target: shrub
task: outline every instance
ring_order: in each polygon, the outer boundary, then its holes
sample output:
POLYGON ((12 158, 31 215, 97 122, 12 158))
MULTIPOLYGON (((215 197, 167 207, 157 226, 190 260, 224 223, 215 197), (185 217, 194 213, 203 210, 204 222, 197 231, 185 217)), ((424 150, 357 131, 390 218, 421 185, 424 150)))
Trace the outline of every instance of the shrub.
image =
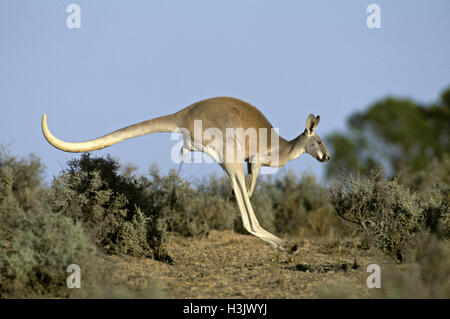
POLYGON ((374 292, 373 297, 388 298, 450 298, 450 250, 448 245, 445 241, 437 239, 434 235, 420 234, 415 240, 415 247, 411 247, 413 254, 411 261, 401 265, 385 267, 383 271, 383 282, 380 289, 374 292))
POLYGON ((0 167, 10 171, 13 175, 11 187, 15 197, 24 209, 32 209, 36 201, 40 197, 34 195, 44 191, 41 187, 42 174, 44 170, 44 167, 39 158, 32 154, 26 158, 19 158, 9 155, 7 151, 2 147, 0 147, 0 167))
MULTIPOLYGON (((204 178, 201 182, 197 183, 197 188, 199 197, 202 201, 207 202, 208 212, 205 216, 211 229, 222 230, 230 229, 243 234, 248 234, 243 225, 241 215, 233 192, 228 178, 224 176, 220 177, 214 175, 204 178)), ((274 231, 274 217, 272 209, 272 201, 261 191, 255 190, 251 200, 252 205, 255 214, 261 226, 269 231, 274 231)))
POLYGON ((75 221, 81 221, 84 226, 97 245, 109 253, 120 255, 145 256, 152 256, 158 259, 169 259, 163 248, 164 233, 160 226, 160 216, 158 211, 152 210, 152 203, 148 198, 144 187, 136 178, 123 176, 118 174, 119 164, 108 155, 106 158, 91 158, 89 154, 83 154, 80 159, 74 159, 68 163, 68 169, 63 171, 61 175, 54 179, 52 189, 52 205, 54 210, 70 217, 75 221))
POLYGON ((225 176, 219 178, 214 175, 211 175, 196 183, 196 188, 198 196, 198 200, 205 203, 203 209, 203 214, 210 229, 221 230, 225 230, 238 229, 242 224, 240 213, 238 209, 237 204, 231 189, 231 186, 228 180, 225 176))
POLYGON ((46 192, 40 185, 42 166, 36 156, 21 160, 0 154, 0 298, 14 297, 12 298, 35 297, 45 295, 64 297, 70 293, 66 286, 66 267, 74 262, 87 271, 91 266, 90 262, 96 255, 95 248, 83 231, 81 225, 62 215, 53 213, 47 203, 46 192))
POLYGON ((399 176, 399 182, 404 185, 416 191, 421 192, 427 191, 431 188, 439 188, 442 192, 447 193, 447 200, 450 199, 448 196, 448 192, 450 187, 450 154, 445 154, 439 159, 435 158, 422 170, 416 171, 412 171, 405 168, 399 176))
POLYGON ((449 189, 443 190, 438 184, 429 188, 428 190, 418 193, 418 203, 423 213, 421 222, 424 224, 425 229, 440 239, 450 239, 450 208, 449 210, 450 194, 449 189))
POLYGON ((342 231, 341 221, 335 215, 332 207, 329 201, 328 194, 326 187, 318 183, 314 175, 305 175, 299 179, 292 171, 279 178, 272 180, 272 178, 262 179, 255 192, 255 198, 251 201, 254 203, 255 211, 262 212, 266 212, 263 219, 270 220, 274 231, 295 236, 316 236, 320 237, 325 235, 342 231), (261 198, 267 201, 261 201, 261 198))
MULTIPOLYGON (((164 176, 160 173, 157 167, 153 166, 150 172, 151 177, 143 182, 153 205, 153 209, 164 217, 167 230, 179 233, 184 236, 206 236, 211 229, 220 230, 231 229, 241 233, 247 233, 243 226, 239 210, 228 179, 223 177, 210 176, 191 184, 180 177, 175 170, 171 170, 168 175, 164 176)), ((253 195, 251 201, 255 214, 262 227, 270 231, 294 236, 305 235, 323 236, 335 232, 342 232, 341 222, 334 212, 328 198, 328 192, 325 186, 320 185, 312 175, 303 176, 300 180, 291 172, 274 181, 270 178, 260 178, 253 195)))
POLYGON ((203 236, 207 235, 210 229, 232 229, 236 215, 234 207, 227 198, 223 197, 220 181, 212 177, 206 182, 202 182, 196 187, 185 181, 179 176, 175 170, 171 170, 167 176, 162 176, 158 170, 157 166, 153 166, 150 171, 150 179, 143 178, 149 199, 152 203, 152 210, 161 214, 164 219, 167 231, 171 231, 176 232, 184 236, 203 236))
POLYGON ((400 182, 417 192, 419 200, 418 202, 424 213, 423 220, 425 227, 431 232, 439 238, 450 238, 450 216, 449 212, 450 196, 450 156, 444 155, 440 160, 436 159, 431 162, 424 170, 407 174, 402 174, 399 179, 400 182))
POLYGON ((343 179, 341 183, 334 187, 331 192, 331 201, 338 215, 362 232, 365 243, 370 246, 374 246, 391 256, 399 262, 403 260, 402 254, 407 244, 416 234, 424 232, 432 232, 438 229, 440 224, 446 221, 448 224, 448 209, 447 204, 429 193, 429 197, 412 192, 394 180, 388 181, 380 170, 372 172, 371 179, 365 181, 357 180, 351 177, 343 179))

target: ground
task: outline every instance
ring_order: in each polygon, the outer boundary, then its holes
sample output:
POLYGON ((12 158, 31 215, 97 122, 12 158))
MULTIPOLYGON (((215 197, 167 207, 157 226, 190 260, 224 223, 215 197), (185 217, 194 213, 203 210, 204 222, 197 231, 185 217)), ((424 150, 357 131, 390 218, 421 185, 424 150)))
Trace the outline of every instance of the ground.
POLYGON ((353 239, 340 240, 308 239, 300 241, 299 253, 293 256, 276 250, 254 236, 238 234, 232 231, 211 231, 207 238, 185 238, 173 233, 169 235, 167 241, 167 251, 173 259, 173 264, 164 263, 148 258, 106 256, 103 271, 112 282, 119 285, 124 283, 135 291, 141 292, 133 297, 164 298, 321 298, 349 297, 358 298, 370 297, 374 289, 369 289, 365 283, 370 274, 366 272, 367 265, 374 263, 389 263, 390 261, 373 252, 358 247, 358 241, 353 239))

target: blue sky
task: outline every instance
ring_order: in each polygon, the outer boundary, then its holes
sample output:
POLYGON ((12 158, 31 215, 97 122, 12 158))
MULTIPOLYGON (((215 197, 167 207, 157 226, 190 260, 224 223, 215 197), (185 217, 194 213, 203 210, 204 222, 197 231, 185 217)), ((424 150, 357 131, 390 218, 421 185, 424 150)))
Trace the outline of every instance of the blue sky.
MULTIPOLYGON (((388 95, 409 98, 425 103, 436 101, 443 89, 450 85, 450 0, 418 1, 236 1, 80 1, 14 1, 0 0, 0 143, 8 148, 11 154, 22 156, 33 153, 41 157, 46 167, 47 180, 58 173, 68 159, 79 155, 61 152, 48 144, 41 133, 40 120, 43 113, 47 113, 49 127, 56 136, 66 141, 80 141, 96 137, 130 124, 173 112, 201 99, 217 96, 231 96, 243 99, 258 107, 285 138, 292 139, 303 131, 308 113, 320 114, 321 121, 317 131, 322 137, 336 130, 342 130, 349 115, 388 95), (81 8, 81 29, 69 29, 66 25, 66 6, 76 2, 81 8), (366 25, 366 7, 373 2, 381 7, 381 29, 369 29, 366 25)), ((171 161, 170 152, 176 141, 171 140, 169 134, 155 134, 126 141, 93 154, 100 155, 109 153, 124 163, 134 163, 144 174, 152 163, 156 163, 165 171, 179 166, 171 161)), ((307 154, 285 166, 298 172, 311 171, 321 176, 326 164, 318 162, 307 154)), ((182 175, 187 178, 221 171, 217 164, 187 164, 182 167, 182 175)))

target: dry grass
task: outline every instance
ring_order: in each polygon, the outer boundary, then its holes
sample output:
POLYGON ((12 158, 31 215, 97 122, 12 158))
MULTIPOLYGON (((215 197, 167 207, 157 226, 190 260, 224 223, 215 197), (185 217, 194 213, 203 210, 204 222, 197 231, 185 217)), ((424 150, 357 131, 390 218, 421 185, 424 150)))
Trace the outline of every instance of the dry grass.
MULTIPOLYGON (((156 278, 162 294, 146 296, 152 298, 318 298, 333 298, 342 297, 361 298, 370 297, 371 291, 366 286, 366 265, 376 262, 386 262, 382 256, 374 257, 374 252, 357 248, 357 242, 353 240, 345 241, 329 240, 303 241, 298 255, 291 256, 278 252, 258 239, 252 236, 238 234, 232 231, 212 231, 207 238, 187 238, 174 234, 169 234, 167 242, 167 250, 174 260, 173 266, 147 258, 131 257, 107 256, 105 271, 112 273, 111 280, 126 283, 129 288, 145 291, 152 282, 147 278, 156 278)), ((140 297, 147 297, 141 293, 140 297)))

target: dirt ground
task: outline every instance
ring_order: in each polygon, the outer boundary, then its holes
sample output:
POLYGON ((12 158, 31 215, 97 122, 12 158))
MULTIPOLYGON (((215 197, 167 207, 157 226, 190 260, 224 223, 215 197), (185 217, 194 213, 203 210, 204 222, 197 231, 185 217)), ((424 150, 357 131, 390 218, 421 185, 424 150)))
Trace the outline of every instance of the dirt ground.
POLYGON ((207 238, 186 238, 170 233, 167 242, 167 251, 174 261, 172 265, 146 258, 106 256, 103 271, 111 280, 119 285, 125 283, 131 290, 141 292, 131 297, 158 298, 342 298, 371 298, 374 289, 367 288, 366 279, 371 274, 366 272, 367 265, 374 263, 391 263, 383 257, 358 247, 358 240, 307 240, 299 241, 299 254, 293 255, 279 252, 256 237, 236 233, 232 231, 211 231, 207 238))

